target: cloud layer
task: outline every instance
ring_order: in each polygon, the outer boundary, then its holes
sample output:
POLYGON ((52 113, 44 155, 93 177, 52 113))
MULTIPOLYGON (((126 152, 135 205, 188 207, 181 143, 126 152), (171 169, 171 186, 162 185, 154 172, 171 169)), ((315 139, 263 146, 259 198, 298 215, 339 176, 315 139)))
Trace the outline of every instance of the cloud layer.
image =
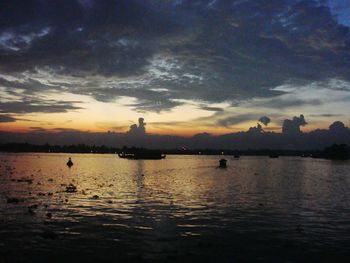
POLYGON ((76 130, 70 130, 58 128, 49 131, 39 127, 32 127, 32 132, 24 133, 0 132, 0 140, 2 143, 21 142, 27 142, 37 144, 42 144, 46 143, 62 145, 74 144, 105 145, 117 147, 130 146, 143 147, 161 149, 180 149, 184 148, 195 149, 225 149, 236 150, 259 149, 310 150, 321 149, 335 143, 341 144, 344 143, 350 145, 350 129, 339 121, 333 122, 328 129, 318 129, 306 133, 300 131, 300 125, 307 125, 303 115, 285 120, 283 133, 265 131, 260 123, 244 132, 239 132, 216 136, 206 133, 200 133, 188 138, 176 136, 162 135, 154 135, 146 133, 145 128, 145 124, 143 118, 139 118, 139 125, 133 124, 128 132, 124 133, 117 133, 113 132, 101 133, 83 132, 76 130))
POLYGON ((218 125, 227 126, 242 122, 244 118, 258 119, 261 113, 247 113, 243 116, 223 114, 224 109, 211 104, 227 102, 234 107, 251 103, 252 107, 263 107, 273 110, 295 107, 322 106, 324 98, 308 98, 300 95, 298 90, 275 89, 287 84, 292 87, 310 87, 309 83, 316 83, 326 89, 332 89, 331 80, 338 81, 337 87, 347 93, 350 89, 350 37, 349 28, 335 18, 333 6, 328 6, 326 1, 273 0, 269 1, 247 0, 215 0, 190 1, 132 0, 66 0, 54 1, 32 0, 24 1, 14 0, 0 2, 0 113, 7 114, 66 112, 81 109, 78 101, 63 101, 53 98, 49 101, 41 97, 46 94, 59 94, 63 92, 88 96, 100 102, 111 103, 122 97, 132 98, 134 102, 124 106, 143 112, 157 112, 168 111, 192 101, 200 103, 202 109, 224 117, 217 121, 218 125))

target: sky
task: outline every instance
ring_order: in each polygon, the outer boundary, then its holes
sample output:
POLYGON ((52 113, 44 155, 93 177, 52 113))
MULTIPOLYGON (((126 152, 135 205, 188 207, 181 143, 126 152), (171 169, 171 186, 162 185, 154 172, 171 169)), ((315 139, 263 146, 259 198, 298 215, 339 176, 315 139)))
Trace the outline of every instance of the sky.
POLYGON ((303 115, 308 121, 299 126, 304 132, 327 128, 334 120, 350 125, 350 2, 346 0, 323 1, 279 0, 260 1, 254 0, 114 0, 98 1, 94 0, 13 0, 0 2, 0 132, 28 133, 43 131, 56 133, 65 131, 126 133, 142 116, 146 121, 148 134, 190 136, 204 132, 216 135, 245 131, 256 126, 261 117, 269 118, 268 123, 260 122, 265 131, 282 132, 285 121, 303 115))

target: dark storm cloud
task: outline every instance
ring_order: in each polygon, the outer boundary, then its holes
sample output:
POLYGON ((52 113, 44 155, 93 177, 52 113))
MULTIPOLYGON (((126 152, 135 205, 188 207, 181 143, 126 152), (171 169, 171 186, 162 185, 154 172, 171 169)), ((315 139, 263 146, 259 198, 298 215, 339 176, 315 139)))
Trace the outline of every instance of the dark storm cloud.
POLYGON ((200 109, 208 111, 218 112, 222 112, 225 110, 222 108, 218 107, 202 106, 201 105, 200 109))
POLYGON ((39 127, 28 127, 30 128, 32 132, 40 132, 45 133, 43 132, 48 132, 45 128, 39 127))
POLYGON ((138 126, 137 124, 133 124, 131 125, 127 134, 133 136, 145 136, 146 134, 146 123, 144 122, 144 118, 139 118, 138 121, 138 126))
MULTIPOLYGON (((132 107, 139 111, 150 111, 159 112, 163 110, 167 110, 182 104, 181 102, 172 100, 171 96, 168 92, 151 90, 138 88, 124 88, 112 87, 103 89, 99 88, 95 89, 90 89, 91 95, 97 100, 107 102, 115 101, 115 97, 121 97, 119 96, 137 98, 137 102, 125 105, 132 107)), ((79 93, 84 94, 84 90, 80 90, 79 93)))
POLYGON ((232 116, 220 119, 217 122, 218 125, 226 127, 233 125, 234 125, 248 121, 254 120, 254 119, 258 118, 258 115, 254 114, 241 114, 243 115, 232 116))
MULTIPOLYGON (((145 111, 158 111, 170 109, 180 104, 181 99, 211 102, 229 101, 233 103, 252 98, 271 98, 286 93, 272 89, 288 81, 301 80, 308 82, 339 78, 350 82, 350 40, 349 28, 340 25, 332 16, 328 7, 321 1, 306 1, 278 0, 264 1, 252 0, 212 1, 108 0, 104 1, 84 0, 68 0, 54 1, 32 0, 24 1, 15 0, 0 2, 0 71, 10 75, 25 73, 30 76, 39 69, 52 71, 62 77, 66 76, 75 77, 80 85, 64 82, 58 85, 59 81, 49 86, 30 78, 15 85, 33 93, 64 89, 69 92, 91 96, 100 101, 112 101, 114 97, 127 96, 140 100, 133 107, 145 111), (118 78, 140 78, 140 84, 127 83, 118 86, 105 80, 109 77, 118 78), (94 85, 84 82, 86 77, 100 76, 94 85), (153 88, 167 88, 168 92, 154 92, 153 88)), ((281 101, 282 107, 304 104, 300 101, 281 101)), ((266 106, 270 107, 281 107, 277 101, 266 106)), ((311 101, 311 105, 318 105, 318 101, 311 101)))
POLYGON ((265 101, 255 103, 256 106, 260 106, 268 108, 281 109, 283 109, 293 107, 298 107, 306 105, 310 105, 317 106, 324 104, 321 100, 317 99, 293 99, 271 98, 273 99, 263 100, 265 101))
POLYGON ((259 134, 263 132, 264 132, 264 131, 261 124, 257 123, 257 125, 253 127, 250 127, 248 131, 249 134, 259 134))
POLYGON ((270 118, 266 116, 263 116, 259 118, 259 122, 263 123, 265 127, 266 126, 271 122, 271 119, 270 118))
POLYGON ((52 131, 59 132, 80 132, 80 130, 68 128, 55 128, 51 130, 54 130, 52 131))
POLYGON ((155 112, 160 112, 166 110, 168 110, 172 108, 182 104, 182 103, 172 101, 168 100, 146 101, 148 100, 144 101, 141 99, 140 98, 138 103, 130 104, 127 106, 131 106, 140 112, 146 112, 150 111, 155 112))
POLYGON ((330 114, 324 113, 326 114, 310 114, 311 117, 339 117, 344 115, 342 114, 330 114))
POLYGON ((301 132, 300 127, 308 124, 305 119, 304 115, 300 115, 299 117, 295 116, 291 120, 289 119, 284 120, 282 129, 282 133, 287 135, 291 135, 300 134, 301 132))
POLYGON ((24 95, 34 94, 41 91, 56 91, 60 90, 61 87, 57 85, 46 85, 37 80, 29 78, 27 78, 23 83, 23 79, 13 80, 11 81, 4 78, 0 77, 0 87, 4 87, 7 93, 14 95, 19 95, 19 93, 14 89, 17 89, 22 90, 24 95))
POLYGON ((85 133, 83 133, 79 130, 67 128, 57 128, 47 129, 40 127, 30 127, 31 131, 35 132, 46 133, 53 133, 51 132, 60 133, 80 133, 83 135, 85 133))
POLYGON ((7 57, 6 70, 19 70, 30 69, 37 66, 47 66, 58 65, 66 67, 70 71, 89 71, 106 75, 116 73, 120 75, 127 74, 136 74, 147 63, 147 59, 153 54, 152 47, 148 46, 147 41, 161 35, 169 34, 176 30, 180 23, 175 20, 156 11, 138 1, 121 0, 117 1, 91 1, 88 9, 85 1, 63 1, 14 1, 10 3, 2 3, 0 7, 0 13, 2 29, 0 36, 1 57, 7 57), (20 45, 21 39, 26 48, 20 45), (24 15, 23 10, 28 10, 24 15))
POLYGON ((16 120, 17 119, 9 115, 0 115, 0 123, 2 123, 15 122, 16 120))
POLYGON ((0 112, 9 113, 20 113, 18 114, 27 113, 32 113, 36 112, 47 113, 55 113, 66 112, 68 111, 82 109, 81 107, 74 105, 80 102, 78 101, 61 101, 49 100, 29 99, 31 100, 26 100, 18 102, 19 101, 4 102, 0 102, 0 112))

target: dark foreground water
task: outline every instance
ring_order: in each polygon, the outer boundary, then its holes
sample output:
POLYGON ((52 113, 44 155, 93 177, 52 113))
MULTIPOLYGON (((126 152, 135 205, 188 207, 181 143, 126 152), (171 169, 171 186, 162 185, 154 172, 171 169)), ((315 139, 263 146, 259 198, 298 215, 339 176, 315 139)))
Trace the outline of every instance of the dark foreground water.
POLYGON ((266 157, 243 157, 237 161, 228 156, 228 169, 216 169, 220 156, 169 156, 163 161, 141 161, 119 159, 114 155, 19 154, 0 154, 0 262, 29 261, 35 262, 70 261, 80 262, 101 261, 159 261, 248 262, 252 261, 271 262, 350 262, 350 162, 338 162, 305 158, 286 158, 270 159, 266 157), (65 164, 70 155, 75 165, 70 170, 65 164))

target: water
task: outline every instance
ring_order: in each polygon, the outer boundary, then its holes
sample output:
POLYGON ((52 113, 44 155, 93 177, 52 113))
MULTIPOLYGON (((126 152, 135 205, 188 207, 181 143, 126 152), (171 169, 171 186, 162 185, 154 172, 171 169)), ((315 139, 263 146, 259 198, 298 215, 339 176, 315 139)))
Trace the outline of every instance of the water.
POLYGON ((194 261, 199 260, 207 262, 259 261, 290 262, 348 262, 350 255, 350 162, 291 157, 272 159, 265 157, 242 157, 237 161, 228 156, 228 169, 216 169, 220 156, 168 156, 163 160, 132 160, 118 159, 115 155, 63 154, 0 154, 0 262, 29 261, 131 261, 194 261), (77 187, 77 192, 66 192, 66 187, 71 183, 77 187), (65 165, 70 155, 75 165, 70 169, 65 165), (8 203, 9 198, 18 198, 13 202, 8 203))

